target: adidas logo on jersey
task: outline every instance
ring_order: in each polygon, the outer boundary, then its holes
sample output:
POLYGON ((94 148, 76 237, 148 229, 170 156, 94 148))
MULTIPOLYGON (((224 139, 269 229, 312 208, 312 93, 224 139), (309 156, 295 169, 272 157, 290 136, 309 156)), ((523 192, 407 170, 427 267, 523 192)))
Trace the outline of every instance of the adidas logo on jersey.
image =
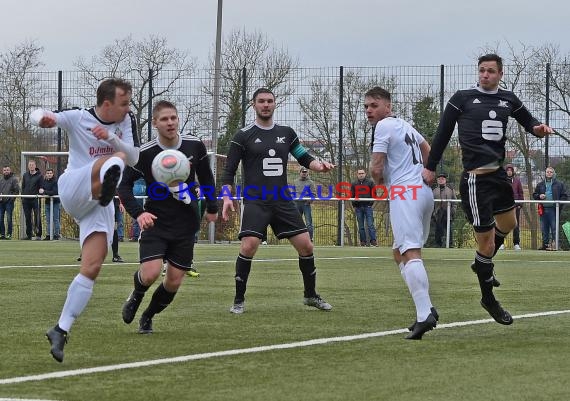
POLYGON ((255 138, 257 139, 253 142, 256 143, 261 143, 262 142, 259 138, 255 138))
POLYGON ((472 103, 475 104, 479 104, 482 102, 477 98, 475 98, 472 103))

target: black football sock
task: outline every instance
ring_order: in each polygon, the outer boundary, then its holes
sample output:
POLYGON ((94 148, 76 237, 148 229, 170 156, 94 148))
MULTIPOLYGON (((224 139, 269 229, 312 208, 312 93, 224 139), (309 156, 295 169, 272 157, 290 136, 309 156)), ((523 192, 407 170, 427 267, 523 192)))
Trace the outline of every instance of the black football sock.
POLYGON ((475 263, 475 267, 474 269, 477 275, 481 290, 482 296, 482 301, 487 305, 491 305, 497 302, 494 296, 493 291, 493 266, 492 259, 483 255, 476 251, 475 263))
POLYGON ((303 256, 299 255, 299 268, 301 272, 303 277, 304 289, 304 296, 308 298, 316 296, 316 271, 314 257, 312 253, 311 255, 303 256))
POLYGON ((163 283, 161 283, 154 292, 150 303, 146 310, 142 314, 150 318, 152 318, 156 314, 162 311, 171 303, 175 296, 177 292, 168 292, 164 287, 163 283))
POLYGON ((247 284, 248 277, 251 269, 252 259, 243 255, 240 253, 237 258, 236 263, 235 271, 236 271, 235 275, 236 289, 234 303, 243 302, 245 299, 245 295, 247 284))
POLYGON ((495 236, 494 240, 495 244, 495 249, 493 255, 494 256, 495 256, 499 249, 504 243, 505 239, 505 236, 508 234, 498 230, 495 226, 495 236))
POLYGON ((134 274, 134 288, 136 295, 143 297, 146 292, 150 287, 143 284, 140 277, 140 270, 137 270, 134 274))
POLYGON ((114 257, 118 256, 118 234, 117 230, 114 230, 113 234, 113 238, 111 246, 112 250, 113 256, 114 257))

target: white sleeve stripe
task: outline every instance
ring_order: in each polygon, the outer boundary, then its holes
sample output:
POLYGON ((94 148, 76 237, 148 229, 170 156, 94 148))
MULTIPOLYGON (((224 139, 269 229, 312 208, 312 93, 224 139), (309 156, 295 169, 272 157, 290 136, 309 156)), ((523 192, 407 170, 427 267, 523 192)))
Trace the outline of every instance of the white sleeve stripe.
POLYGON ((448 102, 448 104, 455 108, 459 111, 461 111, 461 109, 452 103, 450 102, 448 102))

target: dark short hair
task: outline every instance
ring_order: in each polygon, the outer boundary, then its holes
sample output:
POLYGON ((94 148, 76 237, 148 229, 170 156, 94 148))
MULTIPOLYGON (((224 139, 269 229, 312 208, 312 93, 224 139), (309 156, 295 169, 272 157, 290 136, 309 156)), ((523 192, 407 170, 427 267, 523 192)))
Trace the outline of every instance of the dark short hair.
POLYGON ((259 94, 266 93, 271 94, 275 99, 275 95, 270 89, 262 87, 263 88, 259 88, 253 93, 252 100, 253 101, 255 102, 256 99, 259 94))
POLYGON ((390 92, 385 89, 378 86, 375 86, 367 91, 365 94, 365 97, 372 97, 378 99, 384 99, 391 102, 391 96, 390 92))
POLYGON ((438 178, 442 177, 447 178, 447 174, 442 172, 438 174, 437 177, 438 178))
POLYGON ((101 106, 106 99, 112 102, 115 100, 116 92, 117 87, 121 89, 126 93, 132 93, 132 85, 127 81, 123 79, 119 78, 109 78, 101 82, 97 90, 97 106, 101 106))
POLYGON ((495 61, 497 64, 499 71, 503 71, 503 62, 502 58, 498 55, 493 53, 491 53, 480 56, 478 60, 478 67, 481 63, 491 61, 495 61))
POLYGON ((177 109, 176 106, 172 102, 165 100, 159 100, 153 107, 152 114, 154 119, 156 117, 156 113, 157 115, 161 110, 166 109, 174 109, 177 113, 177 109))
POLYGON ((48 171, 54 172, 55 171, 51 168, 46 168, 45 170, 46 174, 48 171))

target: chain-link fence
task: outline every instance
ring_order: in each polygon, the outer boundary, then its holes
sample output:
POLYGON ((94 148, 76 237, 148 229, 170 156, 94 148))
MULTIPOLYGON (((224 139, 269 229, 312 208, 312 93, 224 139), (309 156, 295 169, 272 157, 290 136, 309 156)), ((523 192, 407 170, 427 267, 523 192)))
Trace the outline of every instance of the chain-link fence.
MULTIPOLYGON (((392 92, 395 114, 412 122, 429 141, 435 133, 442 108, 456 90, 472 86, 477 80, 477 71, 473 65, 445 66, 351 67, 296 68, 283 74, 277 70, 268 69, 259 73, 245 70, 222 72, 220 95, 219 131, 212 134, 213 70, 197 70, 190 74, 171 70, 156 71, 124 77, 133 83, 133 111, 137 117, 142 143, 153 136, 150 119, 153 102, 164 98, 175 102, 179 110, 182 131, 192 133, 202 138, 209 149, 213 135, 217 136, 217 154, 225 154, 229 140, 236 130, 253 119, 249 98, 256 87, 269 86, 277 96, 276 122, 293 127, 304 145, 317 156, 334 162, 338 168, 327 174, 312 174, 312 180, 326 188, 339 182, 354 180, 357 168, 367 168, 369 160, 369 145, 372 133, 363 113, 363 93, 372 86, 381 85, 392 92)), ((523 184, 526 199, 530 199, 535 185, 542 179, 545 166, 556 166, 558 179, 570 184, 570 165, 568 141, 570 137, 570 65, 546 65, 542 68, 525 69, 514 65, 506 65, 502 86, 515 92, 537 119, 549 123, 558 134, 542 141, 523 131, 513 119, 508 129, 506 163, 512 163, 523 184)), ((106 72, 34 72, 18 83, 1 81, 0 88, 14 88, 0 97, 0 143, 2 163, 11 166, 17 176, 21 178, 20 157, 21 151, 67 151, 68 145, 66 133, 57 129, 41 129, 31 126, 27 115, 36 107, 59 110, 71 107, 89 107, 95 103, 96 77, 104 77, 106 72)), ((342 209, 337 202, 315 202, 313 215, 317 244, 357 243, 354 215, 350 207, 342 209), (342 229, 341 219, 346 223, 342 229)), ((461 172, 460 149, 454 135, 439 168, 448 175, 448 184, 457 188, 461 172)), ((239 221, 238 216, 233 223, 218 223, 216 230, 215 241, 234 240, 239 221)), ((375 214, 378 233, 387 233, 384 244, 390 244, 385 206, 378 201, 375 214)), ((535 211, 523 209, 521 226, 537 229, 539 223, 535 211)), ((463 229, 458 219, 454 224, 458 245, 462 247, 463 229)), ((290 181, 294 180, 298 172, 296 164, 291 162, 289 172, 290 181)), ((216 176, 218 182, 222 174, 223 156, 217 161, 216 176)), ((538 241, 538 230, 531 228, 531 243, 538 241)), ((203 228, 199 234, 203 240, 210 230, 203 228)), ((569 220, 562 211, 561 222, 569 220)), ((275 241, 270 233, 269 241, 275 241)))

